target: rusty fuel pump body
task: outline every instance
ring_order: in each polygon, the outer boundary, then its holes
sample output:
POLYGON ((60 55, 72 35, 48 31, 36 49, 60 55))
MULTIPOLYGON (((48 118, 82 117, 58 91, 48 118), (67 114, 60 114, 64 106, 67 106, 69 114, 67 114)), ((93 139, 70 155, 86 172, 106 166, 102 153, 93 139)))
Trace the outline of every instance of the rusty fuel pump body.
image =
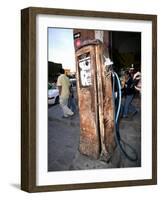
POLYGON ((111 157, 116 145, 114 135, 114 110, 112 93, 111 72, 106 69, 104 65, 103 50, 104 52, 102 43, 98 40, 93 40, 86 43, 79 48, 76 52, 77 78, 78 101, 79 106, 80 120, 80 144, 79 149, 81 153, 96 159, 100 158, 104 160, 108 161, 111 157))

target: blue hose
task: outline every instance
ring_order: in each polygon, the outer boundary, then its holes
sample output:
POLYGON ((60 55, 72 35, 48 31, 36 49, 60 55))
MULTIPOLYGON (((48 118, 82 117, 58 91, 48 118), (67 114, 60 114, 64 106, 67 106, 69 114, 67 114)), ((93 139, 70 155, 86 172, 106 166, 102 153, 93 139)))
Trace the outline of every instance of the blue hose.
MULTIPOLYGON (((118 85, 119 89, 118 92, 119 90, 119 103, 116 114, 115 119, 116 124, 118 121, 119 116, 121 107, 121 85, 117 74, 115 72, 113 73, 117 80, 118 85)), ((114 88, 113 87, 113 89, 114 89, 114 88)))
POLYGON ((119 117, 121 106, 121 86, 120 81, 116 72, 112 72, 113 89, 112 90, 113 96, 114 108, 115 112, 113 113, 116 113, 114 117, 115 121, 115 136, 116 142, 120 149, 122 153, 128 160, 132 161, 136 161, 138 160, 138 156, 136 150, 128 144, 124 142, 121 138, 119 128, 119 117), (118 95, 116 99, 118 100, 117 112, 115 109, 115 79, 116 77, 116 81, 118 89, 118 95), (128 154, 125 150, 122 144, 122 142, 125 146, 126 144, 133 152, 135 156, 133 157, 132 157, 129 155, 128 154))

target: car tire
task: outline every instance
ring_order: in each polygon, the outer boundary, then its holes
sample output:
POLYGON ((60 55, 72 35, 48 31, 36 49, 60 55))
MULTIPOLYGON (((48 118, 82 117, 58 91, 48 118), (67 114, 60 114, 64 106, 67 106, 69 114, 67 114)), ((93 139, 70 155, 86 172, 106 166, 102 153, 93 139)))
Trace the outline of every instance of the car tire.
POLYGON ((59 104, 59 96, 57 96, 55 100, 55 104, 59 104))

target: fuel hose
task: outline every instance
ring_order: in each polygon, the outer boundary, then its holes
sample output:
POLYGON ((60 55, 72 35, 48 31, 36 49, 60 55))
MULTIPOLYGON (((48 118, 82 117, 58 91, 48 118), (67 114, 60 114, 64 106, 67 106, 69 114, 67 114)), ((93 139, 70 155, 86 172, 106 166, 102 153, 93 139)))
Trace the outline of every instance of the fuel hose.
POLYGON ((119 118, 121 106, 121 86, 119 78, 116 72, 113 71, 112 74, 112 86, 113 102, 115 114, 114 113, 115 132, 115 139, 117 144, 119 148, 121 153, 129 160, 132 161, 136 161, 138 160, 138 156, 136 150, 130 145, 124 141, 122 139, 120 134, 119 123, 119 118), (133 156, 128 154, 124 147, 127 147, 132 150, 131 151, 133 155, 133 156), (117 89, 117 97, 115 97, 115 85, 117 89))

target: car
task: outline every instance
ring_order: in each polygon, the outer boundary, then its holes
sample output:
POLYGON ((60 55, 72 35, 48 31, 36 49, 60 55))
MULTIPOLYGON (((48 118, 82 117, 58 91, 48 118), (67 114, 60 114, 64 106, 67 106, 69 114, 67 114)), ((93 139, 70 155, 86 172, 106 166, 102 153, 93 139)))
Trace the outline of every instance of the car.
POLYGON ((57 86, 50 83, 48 83, 48 104, 50 105, 54 104, 58 104, 59 102, 59 91, 57 87, 55 87, 57 86))

